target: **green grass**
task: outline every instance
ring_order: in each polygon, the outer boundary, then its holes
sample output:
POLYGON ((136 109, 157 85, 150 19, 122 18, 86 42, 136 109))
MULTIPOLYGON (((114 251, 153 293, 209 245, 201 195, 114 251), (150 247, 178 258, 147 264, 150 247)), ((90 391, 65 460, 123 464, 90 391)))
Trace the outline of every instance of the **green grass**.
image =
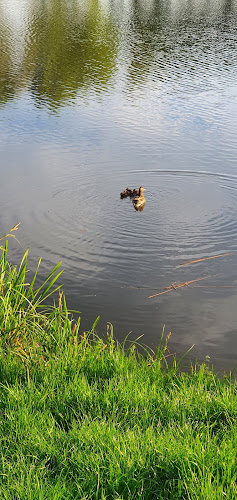
POLYGON ((27 286, 26 281, 27 253, 18 269, 7 262, 7 243, 0 261, 0 436, 1 440, 0 483, 0 499, 11 499, 81 499, 115 500, 140 499, 149 500, 237 499, 237 469, 236 465, 237 443, 237 386, 233 376, 219 378, 205 364, 191 368, 189 373, 181 372, 176 360, 168 368, 165 356, 167 343, 160 344, 156 354, 144 349, 144 355, 139 354, 135 344, 118 344, 114 339, 111 325, 104 340, 95 335, 96 322, 88 333, 79 332, 80 319, 74 323, 64 298, 60 293, 58 306, 44 307, 44 300, 52 291, 52 287, 59 275, 57 266, 42 286, 34 289, 37 273, 27 286))

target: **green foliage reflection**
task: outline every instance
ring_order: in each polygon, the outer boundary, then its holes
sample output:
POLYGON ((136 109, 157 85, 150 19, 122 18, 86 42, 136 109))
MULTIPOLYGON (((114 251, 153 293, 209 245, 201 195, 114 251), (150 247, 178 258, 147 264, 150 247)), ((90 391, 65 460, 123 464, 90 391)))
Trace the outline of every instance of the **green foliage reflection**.
MULTIPOLYGON (((0 80, 1 101, 4 102, 9 96, 14 94, 14 88, 25 86, 30 87, 32 93, 38 102, 47 101, 50 106, 56 107, 61 103, 74 97, 81 86, 84 92, 89 88, 92 81, 97 93, 106 87, 114 67, 115 61, 115 33, 112 25, 100 6, 99 0, 88 0, 84 11, 76 1, 67 2, 63 0, 50 0, 50 2, 32 2, 30 9, 27 13, 27 33, 24 40, 24 56, 16 69, 13 63, 12 45, 9 41, 9 35, 8 30, 1 30, 1 41, 4 48, 0 54, 1 69, 0 80), (14 81, 11 86, 11 77, 14 81)), ((14 43, 14 35, 13 30, 10 37, 14 43)))
POLYGON ((91 92, 98 94, 108 88, 110 80, 117 64, 122 71, 125 90, 131 91, 153 81, 163 84, 165 93, 167 84, 171 82, 171 91, 177 91, 176 83, 188 89, 193 87, 194 75, 198 84, 206 88, 206 75, 217 74, 221 67, 228 71, 236 65, 235 30, 237 13, 235 0, 204 1, 195 0, 191 3, 186 0, 178 0, 170 2, 163 0, 132 0, 128 2, 116 2, 110 0, 31 0, 24 2, 17 1, 14 10, 10 2, 0 4, 0 102, 4 103, 16 94, 19 89, 28 88, 39 106, 42 103, 54 108, 75 98, 79 91, 84 98, 91 92))

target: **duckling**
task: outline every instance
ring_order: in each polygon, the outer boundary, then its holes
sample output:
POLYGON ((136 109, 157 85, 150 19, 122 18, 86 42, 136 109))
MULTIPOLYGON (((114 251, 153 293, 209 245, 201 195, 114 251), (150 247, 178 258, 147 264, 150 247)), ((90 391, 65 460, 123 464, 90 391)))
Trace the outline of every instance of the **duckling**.
POLYGON ((133 202, 134 208, 137 210, 141 211, 145 208, 144 207, 146 200, 143 194, 143 193, 145 190, 146 189, 141 186, 139 189, 139 193, 138 195, 134 197, 133 202))
POLYGON ((127 188, 122 192, 120 194, 121 199, 125 198, 129 196, 130 197, 132 196, 133 192, 130 188, 127 188))
POLYGON ((122 199, 128 196, 127 195, 126 190, 125 189, 124 191, 120 193, 120 198, 122 199))
POLYGON ((125 190, 120 193, 120 198, 122 199, 127 197, 134 198, 135 196, 139 196, 139 190, 135 188, 134 189, 126 188, 125 190))
POLYGON ((138 196, 139 194, 139 190, 138 190, 134 188, 132 192, 132 196, 138 196))

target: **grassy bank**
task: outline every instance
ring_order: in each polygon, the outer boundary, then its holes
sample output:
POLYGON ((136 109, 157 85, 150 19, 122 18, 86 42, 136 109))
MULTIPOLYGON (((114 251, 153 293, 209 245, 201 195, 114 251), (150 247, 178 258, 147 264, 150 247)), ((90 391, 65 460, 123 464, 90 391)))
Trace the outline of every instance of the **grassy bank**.
POLYGON ((0 360, 0 435, 1 439, 0 494, 1 499, 96 499, 101 500, 154 499, 235 499, 237 495, 236 475, 237 431, 237 398, 236 381, 230 376, 220 379, 204 365, 190 369, 190 373, 181 373, 176 362, 168 368, 165 362, 166 341, 155 353, 138 354, 135 345, 120 345, 114 341, 112 329, 108 328, 107 337, 103 340, 94 335, 95 324, 87 334, 79 331, 79 320, 74 323, 61 293, 56 307, 44 307, 44 300, 50 293, 58 275, 57 267, 41 287, 34 289, 36 277, 27 285, 27 253, 18 269, 8 265, 6 245, 0 263, 0 327, 1 331, 0 360))

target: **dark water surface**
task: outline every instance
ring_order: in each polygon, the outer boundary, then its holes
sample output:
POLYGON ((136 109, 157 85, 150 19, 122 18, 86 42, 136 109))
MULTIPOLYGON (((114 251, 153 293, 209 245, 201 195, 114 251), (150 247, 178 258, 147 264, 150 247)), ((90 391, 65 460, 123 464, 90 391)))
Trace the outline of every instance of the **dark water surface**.
POLYGON ((30 247, 32 271, 39 257, 43 257, 42 276, 60 260, 64 269, 63 282, 69 306, 82 311, 83 327, 88 328, 97 315, 101 315, 100 330, 105 330, 106 321, 113 322, 116 337, 122 339, 132 330, 131 339, 144 333, 143 341, 152 346, 157 345, 164 322, 167 332, 172 331, 170 348, 182 353, 194 342, 193 356, 203 360, 207 354, 218 369, 233 368, 237 362, 237 13, 237 0, 63 0, 0 0, 0 235, 21 220, 20 243, 10 242, 12 261, 18 262, 26 247, 30 247), (119 193, 123 188, 141 186, 147 188, 144 212, 136 212, 129 200, 120 200, 119 193), (211 275, 210 279, 149 299, 149 295, 159 292, 172 283, 189 281, 211 275), (179 263, 233 251, 233 255, 181 267, 179 263))

